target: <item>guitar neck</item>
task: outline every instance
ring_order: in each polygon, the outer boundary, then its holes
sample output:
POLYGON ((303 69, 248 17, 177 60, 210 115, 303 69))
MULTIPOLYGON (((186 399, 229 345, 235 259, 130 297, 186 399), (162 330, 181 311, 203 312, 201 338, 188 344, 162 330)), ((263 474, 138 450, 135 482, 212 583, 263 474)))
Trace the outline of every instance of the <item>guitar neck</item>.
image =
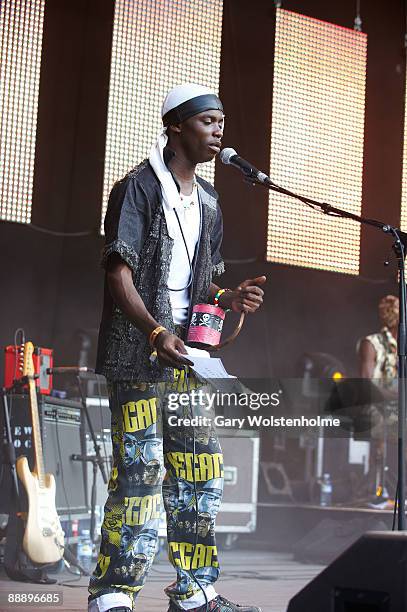
POLYGON ((34 450, 36 470, 40 486, 45 486, 45 470, 44 465, 42 444, 40 424, 37 399, 36 388, 34 379, 29 379, 29 385, 30 404, 32 421, 34 445, 34 450))

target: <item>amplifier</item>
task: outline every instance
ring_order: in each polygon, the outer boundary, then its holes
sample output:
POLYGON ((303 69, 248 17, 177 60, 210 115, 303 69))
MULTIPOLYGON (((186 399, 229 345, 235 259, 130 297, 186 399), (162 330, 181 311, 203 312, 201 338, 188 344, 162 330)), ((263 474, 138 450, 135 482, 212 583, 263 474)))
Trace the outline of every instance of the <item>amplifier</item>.
MULTIPOLYGON (((108 398, 104 397, 98 397, 96 396, 92 397, 86 396, 86 403, 88 410, 88 412, 94 432, 105 432, 109 433, 111 429, 111 415, 108 398)), ((86 419, 84 419, 85 432, 89 432, 89 428, 86 419)))
MULTIPOLYGON (((59 513, 70 513, 74 514, 86 512, 84 480, 82 463, 71 460, 71 454, 81 454, 81 403, 38 395, 38 405, 41 428, 45 469, 54 475, 56 483, 56 506, 59 513)), ((28 459, 31 471, 34 467, 34 460, 31 417, 28 395, 20 394, 9 394, 8 399, 11 429, 16 456, 25 455, 28 459)), ((3 454, 0 453, 1 490, 6 494, 0 496, 0 513, 7 513, 11 488, 11 479, 6 467, 3 463, 3 454)), ((4 430, 3 411, 1 411, 0 420, 2 431, 4 430)), ((25 488, 19 480, 20 491, 25 488)))
POLYGON ((65 514, 87 512, 85 496, 83 463, 71 459, 72 454, 81 454, 81 403, 46 397, 42 399, 41 405, 42 423, 42 433, 45 467, 46 471, 54 474, 56 482, 56 504, 58 512, 65 514))
MULTIPOLYGON (((41 393, 47 395, 51 394, 52 384, 52 375, 47 374, 47 368, 53 368, 53 350, 39 347, 35 347, 33 355, 34 374, 38 376, 35 380, 37 390, 41 393)), ((22 376, 20 368, 20 359, 23 350, 22 346, 9 345, 5 347, 4 388, 11 389, 15 380, 19 380, 22 376)))

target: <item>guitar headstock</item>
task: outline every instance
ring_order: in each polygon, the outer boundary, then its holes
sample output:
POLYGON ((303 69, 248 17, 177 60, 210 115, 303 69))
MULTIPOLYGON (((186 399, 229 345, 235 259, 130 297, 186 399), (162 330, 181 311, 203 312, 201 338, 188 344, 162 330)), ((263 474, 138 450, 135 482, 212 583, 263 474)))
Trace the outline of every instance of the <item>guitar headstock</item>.
POLYGON ((32 342, 26 342, 24 345, 23 358, 22 373, 23 377, 25 376, 29 378, 34 378, 35 373, 33 359, 32 357, 34 352, 34 347, 32 342))

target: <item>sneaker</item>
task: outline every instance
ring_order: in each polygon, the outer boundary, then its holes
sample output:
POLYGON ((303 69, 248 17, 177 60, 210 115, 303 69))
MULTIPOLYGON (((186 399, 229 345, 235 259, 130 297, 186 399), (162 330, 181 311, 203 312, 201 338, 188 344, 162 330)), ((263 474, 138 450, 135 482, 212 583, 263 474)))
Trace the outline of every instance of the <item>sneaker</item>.
POLYGON ((106 611, 109 612, 132 612, 130 608, 121 606, 121 607, 108 608, 110 609, 106 611))
MULTIPOLYGON (((206 612, 207 609, 209 612, 261 612, 261 608, 254 606, 243 606, 233 603, 224 597, 219 595, 207 603, 209 604, 207 608, 205 604, 197 608, 189 609, 188 612, 206 612)), ((178 612, 183 610, 183 608, 179 607, 172 601, 171 601, 167 612, 178 612)))

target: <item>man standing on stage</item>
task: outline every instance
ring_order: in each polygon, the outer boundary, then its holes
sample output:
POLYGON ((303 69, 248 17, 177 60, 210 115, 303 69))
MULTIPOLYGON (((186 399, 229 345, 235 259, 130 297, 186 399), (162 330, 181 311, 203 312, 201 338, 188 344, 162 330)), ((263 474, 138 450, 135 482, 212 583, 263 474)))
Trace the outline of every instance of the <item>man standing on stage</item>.
POLYGON ((399 301, 397 297, 389 294, 381 299, 378 306, 379 316, 382 326, 381 330, 362 339, 358 346, 359 368, 361 378, 371 378, 384 387, 388 388, 394 386, 397 376, 397 365, 398 361, 397 348, 397 338, 399 318, 399 301))
POLYGON ((169 428, 162 406, 165 400, 165 390, 175 383, 179 391, 190 389, 195 381, 189 373, 184 341, 193 305, 208 302, 236 311, 255 312, 262 303, 264 276, 242 282, 235 290, 221 289, 211 281, 225 270, 219 249, 222 241, 222 217, 214 187, 194 174, 197 164, 212 160, 220 150, 224 119, 222 101, 208 89, 193 83, 174 87, 165 98, 162 110, 164 128, 148 158, 113 187, 105 220, 106 244, 103 255, 106 277, 104 305, 99 337, 97 371, 107 377, 112 417, 113 463, 102 531, 102 541, 96 569, 90 581, 89 612, 127 612, 137 606, 136 597, 144 583, 155 553, 162 491, 167 515, 169 556, 177 574, 176 581, 165 589, 170 601, 168 612, 187 610, 198 612, 261 612, 257 607, 236 605, 217 594, 214 587, 220 571, 214 534, 215 517, 220 505, 223 486, 223 459, 218 439, 213 433, 202 439, 169 428), (155 350, 158 360, 150 359, 155 350), (190 503, 183 503, 187 492, 190 503))
POLYGON ((382 396, 382 402, 368 406, 368 415, 371 425, 371 446, 372 462, 375 475, 375 491, 376 501, 380 503, 388 497, 386 485, 386 477, 389 471, 388 461, 394 453, 392 448, 388 443, 388 428, 390 423, 394 422, 394 406, 397 400, 398 364, 397 338, 399 319, 399 299, 393 295, 387 295, 380 300, 378 307, 378 312, 382 327, 379 332, 368 335, 358 343, 357 349, 359 364, 359 373, 362 378, 370 378, 382 396))

